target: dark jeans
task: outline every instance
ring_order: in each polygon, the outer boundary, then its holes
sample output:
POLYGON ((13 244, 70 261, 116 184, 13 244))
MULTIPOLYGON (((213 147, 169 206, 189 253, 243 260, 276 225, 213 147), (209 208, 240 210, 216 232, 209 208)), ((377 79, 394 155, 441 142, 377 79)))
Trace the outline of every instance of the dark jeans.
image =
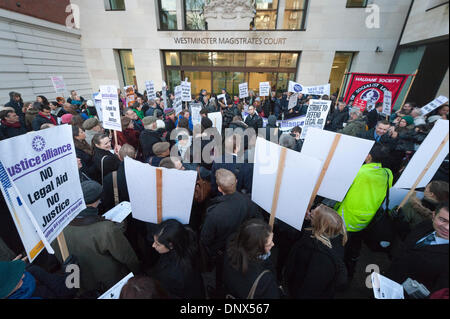
POLYGON ((352 278, 355 272, 357 262, 359 258, 364 237, 364 230, 357 232, 347 232, 348 236, 348 240, 345 246, 344 259, 345 264, 347 268, 349 280, 352 278))

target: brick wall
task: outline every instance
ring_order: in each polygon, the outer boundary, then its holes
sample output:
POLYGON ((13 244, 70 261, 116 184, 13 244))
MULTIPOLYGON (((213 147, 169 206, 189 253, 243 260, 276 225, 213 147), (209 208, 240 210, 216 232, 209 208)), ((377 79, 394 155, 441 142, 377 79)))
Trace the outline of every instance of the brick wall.
POLYGON ((65 25, 66 18, 70 13, 65 12, 66 7, 70 4, 70 0, 0 0, 0 8, 12 11, 26 15, 38 18, 63 25, 65 25))

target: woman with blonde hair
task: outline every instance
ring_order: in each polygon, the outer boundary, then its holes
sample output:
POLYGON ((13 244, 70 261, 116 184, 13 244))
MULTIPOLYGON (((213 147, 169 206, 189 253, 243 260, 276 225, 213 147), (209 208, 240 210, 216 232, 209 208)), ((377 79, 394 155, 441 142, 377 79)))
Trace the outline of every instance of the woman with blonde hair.
POLYGON ((304 299, 330 299, 334 297, 335 291, 347 283, 347 272, 343 261, 344 253, 344 246, 347 240, 347 236, 345 226, 341 217, 332 209, 324 205, 320 205, 311 212, 311 227, 305 229, 300 240, 293 247, 286 262, 283 274, 283 280, 291 298, 304 299))

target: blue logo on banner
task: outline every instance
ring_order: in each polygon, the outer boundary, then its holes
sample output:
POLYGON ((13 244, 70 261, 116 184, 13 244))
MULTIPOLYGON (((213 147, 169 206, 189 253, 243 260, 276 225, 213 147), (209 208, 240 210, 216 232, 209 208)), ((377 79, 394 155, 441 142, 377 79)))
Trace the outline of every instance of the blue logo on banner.
POLYGON ((35 151, 39 152, 43 150, 45 147, 46 143, 43 137, 39 136, 37 136, 33 138, 32 143, 32 147, 35 151))
POLYGON ((295 84, 294 86, 294 90, 297 94, 298 93, 302 91, 302 86, 299 84, 295 84))

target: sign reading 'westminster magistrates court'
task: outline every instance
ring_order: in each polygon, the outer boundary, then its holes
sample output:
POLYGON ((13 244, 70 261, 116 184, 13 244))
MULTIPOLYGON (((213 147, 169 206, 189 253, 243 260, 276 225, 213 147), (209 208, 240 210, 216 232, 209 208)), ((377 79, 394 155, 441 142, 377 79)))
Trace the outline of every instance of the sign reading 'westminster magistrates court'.
POLYGON ((203 44, 207 45, 218 44, 224 44, 249 45, 285 45, 287 38, 261 37, 254 37, 250 38, 244 37, 173 37, 175 44, 203 44))

